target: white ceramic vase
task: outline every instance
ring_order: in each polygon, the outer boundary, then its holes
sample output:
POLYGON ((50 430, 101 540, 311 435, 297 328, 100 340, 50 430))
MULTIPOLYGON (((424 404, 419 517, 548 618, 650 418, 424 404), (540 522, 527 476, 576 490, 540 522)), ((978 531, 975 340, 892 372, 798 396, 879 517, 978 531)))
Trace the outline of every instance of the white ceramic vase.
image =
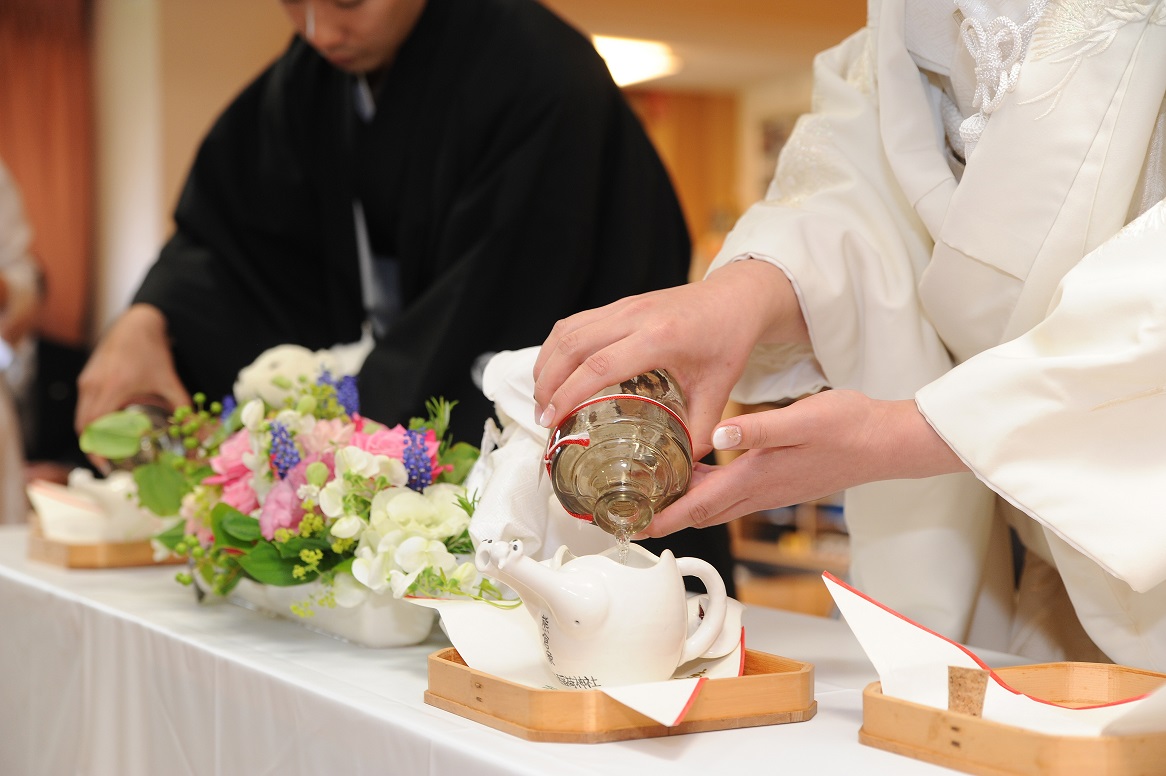
POLYGON ((353 643, 372 648, 407 646, 422 642, 430 635, 436 616, 435 611, 392 596, 390 592, 378 594, 369 590, 364 601, 353 607, 311 605, 314 615, 303 618, 292 611, 291 606, 305 602, 325 591, 319 582, 287 587, 263 585, 244 578, 232 592, 231 598, 234 602, 291 620, 309 629, 353 643))

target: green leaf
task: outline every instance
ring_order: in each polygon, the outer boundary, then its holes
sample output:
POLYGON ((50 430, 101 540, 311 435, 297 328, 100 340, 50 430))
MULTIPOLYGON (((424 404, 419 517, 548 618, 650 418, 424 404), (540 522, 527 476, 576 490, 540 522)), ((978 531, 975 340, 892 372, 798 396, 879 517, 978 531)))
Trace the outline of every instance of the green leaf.
POLYGON ((81 450, 86 453, 103 457, 112 460, 119 460, 131 458, 140 453, 142 437, 152 429, 152 423, 144 413, 134 410, 121 410, 100 417, 86 427, 79 439, 81 450))
POLYGON ((183 496, 192 489, 191 483, 181 472, 161 461, 157 461, 136 467, 133 471, 133 476, 137 486, 139 504, 156 514, 164 517, 178 514, 183 496))
MULTIPOLYGON (((214 506, 211 514, 212 522, 212 530, 215 539, 214 546, 218 548, 226 547, 248 552, 252 550, 255 545, 255 540, 240 539, 224 523, 235 525, 238 519, 253 521, 258 527, 258 521, 242 513, 225 503, 220 502, 214 506)), ((246 529, 239 529, 246 535, 246 529)))
POLYGON ((450 465, 454 467, 451 471, 443 472, 439 478, 439 482, 447 482, 455 484, 462 483, 479 456, 479 449, 465 442, 457 442, 448 448, 440 457, 439 464, 444 465, 450 465))
POLYGON ((259 542, 249 553, 236 557, 237 561, 247 574, 258 582, 282 587, 302 584, 314 579, 316 575, 311 574, 296 578, 292 570, 299 564, 297 560, 283 558, 278 550, 271 543, 259 542))
POLYGON ((183 541, 185 534, 185 520, 180 520, 168 529, 154 536, 154 539, 174 552, 176 546, 183 541))
POLYGON ((188 480, 191 484, 191 490, 195 484, 201 483, 205 479, 215 474, 214 470, 208 465, 198 465, 186 474, 188 480))
POLYGON ((474 553, 474 547, 467 528, 459 536, 447 538, 444 542, 448 551, 452 554, 471 555, 474 553))
POLYGON ((233 537, 241 542, 249 544, 261 539, 261 531, 259 521, 255 518, 244 514, 228 507, 229 511, 225 511, 220 522, 221 528, 233 537))
POLYGON ((477 490, 469 494, 463 493, 457 497, 457 501, 460 508, 471 518, 474 516, 479 500, 477 490))
POLYGON ((325 558, 331 551, 331 542, 322 536, 310 537, 294 536, 285 542, 279 542, 273 543, 283 558, 291 558, 298 559, 301 551, 305 549, 325 551, 325 558))

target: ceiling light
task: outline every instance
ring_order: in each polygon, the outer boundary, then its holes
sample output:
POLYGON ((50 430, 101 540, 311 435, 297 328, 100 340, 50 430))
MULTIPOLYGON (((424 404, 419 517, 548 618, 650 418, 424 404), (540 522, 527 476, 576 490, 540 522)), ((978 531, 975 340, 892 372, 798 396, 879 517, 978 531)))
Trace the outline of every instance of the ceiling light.
POLYGON ((593 36, 592 40, 595 47, 606 62, 616 84, 622 87, 631 84, 650 80, 673 74, 680 69, 681 62, 672 52, 671 48, 663 42, 604 36, 593 36))

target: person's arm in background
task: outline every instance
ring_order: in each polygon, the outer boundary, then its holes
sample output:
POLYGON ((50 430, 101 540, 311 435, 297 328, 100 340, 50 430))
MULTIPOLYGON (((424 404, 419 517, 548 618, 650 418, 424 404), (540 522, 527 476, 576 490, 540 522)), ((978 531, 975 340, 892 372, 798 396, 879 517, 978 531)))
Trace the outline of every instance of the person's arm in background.
POLYGON ((115 321, 103 337, 78 378, 78 403, 75 419, 76 430, 79 435, 88 424, 103 415, 134 403, 154 404, 171 411, 177 407, 190 404, 190 396, 175 372, 167 332, 166 320, 158 309, 150 305, 138 304, 130 307, 115 321))

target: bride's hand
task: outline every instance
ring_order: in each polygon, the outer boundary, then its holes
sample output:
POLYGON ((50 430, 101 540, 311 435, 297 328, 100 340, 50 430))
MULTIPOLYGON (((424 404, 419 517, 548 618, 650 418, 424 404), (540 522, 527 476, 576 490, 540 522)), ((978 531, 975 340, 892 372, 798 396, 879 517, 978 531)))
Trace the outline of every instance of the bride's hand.
POLYGON ((696 459, 711 450, 710 431, 720 419, 732 387, 742 373, 751 350, 760 341, 780 337, 790 341, 808 341, 799 305, 789 280, 780 269, 763 261, 736 261, 713 272, 703 281, 622 299, 607 306, 582 312, 558 322, 544 343, 534 366, 536 418, 543 426, 553 427, 575 406, 601 389, 655 368, 667 369, 680 385, 687 399, 696 459))
POLYGON ((702 527, 723 523, 758 511, 812 501, 856 485, 886 479, 917 478, 967 470, 965 466, 920 414, 913 400, 877 401, 857 392, 838 390, 819 393, 780 409, 739 416, 722 422, 712 437, 718 449, 746 451, 727 465, 712 467, 698 464, 686 495, 654 517, 644 536, 663 536, 686 527, 702 527))

